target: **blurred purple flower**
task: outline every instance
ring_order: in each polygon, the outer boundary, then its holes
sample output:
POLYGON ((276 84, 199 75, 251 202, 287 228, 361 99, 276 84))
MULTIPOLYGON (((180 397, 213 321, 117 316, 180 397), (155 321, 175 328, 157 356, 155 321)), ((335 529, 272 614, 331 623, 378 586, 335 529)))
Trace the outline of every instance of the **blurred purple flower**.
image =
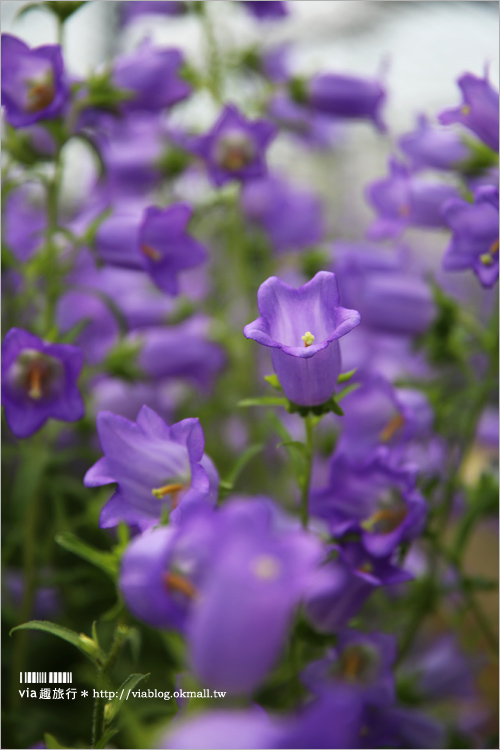
POLYGON ((312 493, 310 506, 311 514, 326 520, 333 536, 338 537, 353 532, 360 534, 362 544, 368 552, 376 557, 387 557, 403 542, 412 540, 422 532, 427 512, 425 500, 415 488, 416 474, 412 466, 397 468, 390 465, 388 450, 380 447, 377 452, 368 457, 361 463, 353 462, 343 455, 335 455, 330 466, 330 478, 328 486, 312 493))
MULTIPOLYGON (((35 589, 31 611, 29 615, 30 618, 46 620, 58 615, 61 609, 61 601, 60 592, 57 587, 49 585, 44 585, 43 582, 35 589)), ((12 607, 18 614, 22 607, 23 598, 25 589, 25 579, 22 570, 4 569, 2 576, 2 606, 8 607, 12 607)))
POLYGON ((499 192, 497 187, 487 186, 479 188, 476 192, 473 204, 458 198, 450 201, 445 204, 442 210, 443 216, 454 234, 443 258, 443 268, 447 271, 454 271, 472 269, 484 287, 492 287, 498 279, 499 273, 499 192))
POLYGON ((417 122, 417 129, 399 138, 398 145, 409 161, 411 168, 415 171, 428 168, 446 171, 456 169, 461 163, 466 161, 471 155, 471 151, 461 137, 449 129, 430 126, 427 116, 420 115, 417 122))
POLYGON ((457 189, 444 183, 428 181, 412 174, 407 167, 394 158, 390 159, 390 177, 376 181, 367 187, 366 194, 367 199, 379 216, 369 228, 368 236, 374 239, 379 239, 399 236, 408 226, 431 228, 441 228, 446 225, 442 215, 442 208, 446 201, 460 196, 457 189))
POLYGON ((481 78, 467 72, 457 80, 462 93, 463 101, 460 107, 443 111, 439 116, 440 122, 445 125, 456 123, 460 123, 473 132, 489 147, 498 153, 499 147, 499 94, 491 85, 487 77, 481 78))
POLYGON ((259 318, 244 327, 244 336, 272 349, 273 366, 286 395, 292 402, 304 406, 319 405, 327 401, 334 393, 341 365, 338 340, 360 323, 359 312, 339 307, 339 295, 335 274, 320 271, 312 280, 297 289, 292 288, 276 277, 269 278, 261 286, 258 293, 259 318))
POLYGON ((313 193, 295 188, 285 179, 273 175, 266 178, 250 181, 244 185, 241 197, 243 210, 247 218, 262 228, 268 235, 275 250, 281 252, 306 248, 321 241, 324 235, 324 223, 320 199, 313 193))
POLYGON ((289 3, 276 0, 265 0, 264 2, 261 0, 243 0, 241 4, 256 18, 260 20, 275 20, 287 16, 289 12, 289 3))
POLYGON ((430 287, 415 269, 411 269, 405 259, 403 251, 394 252, 369 243, 356 243, 340 241, 334 244, 333 248, 335 259, 333 266, 342 290, 343 301, 349 306, 358 309, 362 317, 364 327, 382 333, 412 336, 425 332, 434 318, 436 311, 430 287))
POLYGON ((123 26, 127 25, 137 18, 147 15, 161 15, 172 16, 179 15, 185 12, 186 4, 183 2, 175 0, 142 0, 138 1, 132 0, 125 0, 119 3, 120 11, 120 19, 123 26))
POLYGON ((28 126, 40 120, 54 119, 62 113, 68 99, 69 91, 64 71, 64 65, 60 45, 46 45, 31 49, 21 40, 8 34, 2 34, 1 55, 2 77, 1 89, 2 105, 5 106, 7 122, 15 128, 28 126))
POLYGON ((6 420, 14 435, 19 438, 27 438, 37 431, 50 418, 68 422, 73 422, 82 418, 85 410, 83 402, 76 383, 82 367, 83 358, 80 350, 74 346, 43 341, 29 332, 13 327, 5 336, 2 346, 2 399, 6 420))
POLYGON ((155 383, 129 382, 118 378, 104 377, 92 383, 92 410, 94 414, 104 411, 109 411, 134 421, 143 405, 147 405, 159 414, 165 421, 170 422, 173 416, 176 403, 175 395, 170 384, 163 381, 155 383))
POLYGON ((276 128, 271 122, 264 120, 247 120, 234 105, 228 104, 224 108, 219 118, 210 131, 206 134, 192 140, 192 147, 194 152, 205 161, 210 177, 215 185, 219 187, 232 180, 244 181, 264 176, 268 172, 265 160, 266 149, 276 134, 276 128))
POLYGON ((268 106, 268 116, 279 126, 282 131, 288 132, 305 145, 311 148, 326 149, 331 148, 336 136, 337 124, 333 118, 316 111, 311 110, 311 108, 296 102, 283 92, 277 92, 271 99, 268 106))
POLYGON ((371 120, 382 133, 386 130, 380 111, 386 99, 386 91, 382 84, 376 80, 365 79, 354 76, 324 73, 315 75, 308 83, 306 89, 306 101, 312 109, 341 119, 352 119, 371 120))
POLYGON ((44 203, 45 199, 44 190, 37 183, 24 183, 6 194, 4 202, 4 242, 20 262, 25 262, 43 246, 47 221, 44 203))
POLYGON ((152 409, 143 405, 135 423, 109 412, 99 412, 97 419, 97 428, 104 456, 86 472, 84 483, 87 488, 117 483, 117 490, 101 511, 100 528, 115 526, 122 520, 145 529, 157 524, 166 508, 173 520, 181 518, 200 502, 214 504, 217 495, 218 476, 212 462, 204 453, 204 434, 198 419, 186 419, 169 427, 152 409))
POLYGON ((133 52, 115 58, 113 65, 112 76, 113 83, 118 87, 130 93, 131 97, 120 104, 124 113, 139 110, 153 112, 158 112, 188 97, 191 91, 190 86, 179 76, 183 63, 182 53, 176 49, 155 48, 147 39, 133 52))

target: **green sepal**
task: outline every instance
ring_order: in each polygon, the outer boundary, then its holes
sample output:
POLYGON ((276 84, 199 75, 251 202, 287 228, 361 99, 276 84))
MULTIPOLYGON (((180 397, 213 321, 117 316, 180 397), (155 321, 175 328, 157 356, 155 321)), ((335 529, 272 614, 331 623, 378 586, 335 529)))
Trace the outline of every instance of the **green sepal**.
POLYGON ((238 402, 238 407, 245 408, 255 406, 282 406, 287 408, 290 403, 287 398, 273 397, 266 397, 261 397, 245 399, 238 402))
POLYGON ((352 379, 357 370, 357 368, 355 368, 350 371, 343 373, 340 374, 337 379, 337 383, 340 384, 347 382, 352 379))
POLYGON ((142 680, 146 680, 150 677, 150 673, 145 674, 131 674, 120 686, 116 691, 118 695, 106 704, 104 711, 105 725, 109 727, 117 715, 127 697, 129 691, 133 690, 142 680))
POLYGON ((278 391, 283 392, 283 390, 278 378, 276 374, 272 374, 270 375, 264 376, 264 380, 274 389, 278 391))

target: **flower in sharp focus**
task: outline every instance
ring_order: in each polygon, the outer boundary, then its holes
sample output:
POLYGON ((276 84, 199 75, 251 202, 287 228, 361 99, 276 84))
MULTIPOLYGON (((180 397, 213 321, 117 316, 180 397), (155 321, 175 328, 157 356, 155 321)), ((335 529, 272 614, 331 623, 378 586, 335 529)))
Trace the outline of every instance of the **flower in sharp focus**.
POLYGON ((467 72, 458 79, 458 84, 462 92, 463 101, 460 107, 443 111, 439 116, 440 123, 447 125, 454 123, 460 123, 473 132, 489 147, 498 153, 499 147, 499 94, 491 85, 487 78, 480 78, 467 72))
POLYGON ((50 418, 68 422, 76 421, 82 418, 85 410, 81 396, 76 384, 83 362, 83 357, 80 349, 74 346, 43 341, 29 332, 13 327, 5 336, 2 347, 2 401, 7 422, 14 435, 19 438, 27 438, 41 428, 44 423, 50 418))
POLYGON ((271 122, 264 120, 247 120, 234 105, 228 104, 209 133, 194 140, 192 149, 206 162, 210 177, 215 185, 219 187, 232 180, 244 181, 261 177, 268 173, 265 158, 267 148, 278 130, 271 122))
POLYGON ((86 487, 99 486, 116 483, 118 488, 101 512, 100 528, 113 527, 123 520, 144 529, 152 526, 160 520, 165 510, 169 511, 172 520, 181 518, 200 502, 213 504, 217 496, 218 476, 212 461, 204 453, 204 434, 198 419, 185 419, 169 427, 150 407, 143 406, 135 423, 110 412, 99 412, 97 419, 97 429, 104 454, 87 472, 84 481, 86 487))
POLYGON ((57 45, 46 45, 32 49, 19 39, 8 34, 2 34, 1 56, 2 76, 1 91, 2 105, 5 106, 7 123, 17 128, 28 126, 40 120, 54 119, 62 113, 68 98, 68 88, 65 76, 61 47, 57 45))
POLYGON ((314 406, 327 402, 334 393, 341 365, 340 350, 338 340, 360 323, 360 316, 357 311, 344 308, 339 305, 339 294, 335 274, 321 271, 310 281, 298 289, 294 289, 276 277, 269 278, 261 286, 258 293, 259 318, 245 326, 243 335, 271 348, 273 366, 286 396, 293 402, 302 406, 314 406))
POLYGON ((480 187, 476 192, 474 203, 470 203, 461 199, 451 200, 443 206, 443 215, 453 233, 451 240, 443 259, 443 268, 447 271, 456 271, 468 269, 472 269, 484 287, 492 287, 498 279, 499 273, 499 193, 498 188, 491 186, 480 187))

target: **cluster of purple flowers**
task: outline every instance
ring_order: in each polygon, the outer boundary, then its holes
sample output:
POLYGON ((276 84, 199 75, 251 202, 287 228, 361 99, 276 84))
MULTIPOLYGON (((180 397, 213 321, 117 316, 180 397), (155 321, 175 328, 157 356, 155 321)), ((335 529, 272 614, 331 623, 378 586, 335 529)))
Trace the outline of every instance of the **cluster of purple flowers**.
MULTIPOLYGON (((418 629, 442 595, 445 610, 471 603, 474 590, 464 572, 461 550, 444 548, 443 533, 453 512, 464 520, 457 537, 464 544, 481 511, 467 508, 460 480, 482 417, 493 409, 495 331, 465 314, 437 285, 430 267, 403 242, 413 228, 442 231, 448 243, 438 273, 471 269, 485 288, 498 281, 498 95, 488 80, 467 73, 458 80, 464 103, 439 115, 440 127, 421 115, 415 130, 400 137, 387 177, 367 186, 366 197, 378 216, 358 241, 342 239, 328 229, 322 196, 275 169, 274 144, 292 137, 298 154, 334 148, 337 130, 357 121, 385 133, 383 81, 324 71, 305 79, 292 72, 286 47, 242 53, 237 72, 266 96, 257 109, 226 102, 222 61, 212 59, 208 77, 193 68, 180 49, 159 47, 148 39, 83 80, 68 74, 59 44, 31 48, 13 35, 2 35, 2 91, 9 162, 6 168, 4 211, 5 293, 2 392, 8 447, 30 460, 45 439, 51 452, 75 448, 81 459, 61 471, 84 473, 85 494, 99 504, 99 528, 112 553, 86 549, 81 556, 110 569, 122 604, 139 629, 149 626, 180 643, 178 665, 169 676, 180 687, 226 691, 226 703, 198 714, 196 701, 180 702, 173 723, 159 732, 161 748, 295 748, 444 747, 446 730, 468 733, 468 722, 448 717, 438 707, 464 693, 480 726, 471 666, 454 635, 437 638, 418 629), (100 166, 78 200, 66 200, 62 186, 65 146, 75 139, 84 142, 100 166), (185 113, 201 90, 218 108, 209 129, 181 127, 173 112, 185 113), (470 418, 462 419, 444 402, 455 385, 470 402, 470 418), (258 390, 266 361, 275 373, 266 377, 276 395, 258 390), (254 477, 245 467, 261 451, 254 477), (272 421, 260 417, 270 406, 279 410, 272 421), (485 387, 469 378, 475 367, 485 387)), ((25 572, 9 570, 4 579, 11 610, 47 611, 44 590, 63 608, 53 586, 37 587, 31 521, 26 527, 25 572)), ((209 3, 121 2, 120 23, 126 27, 142 15, 203 16, 210 35, 209 3)), ((276 22, 289 14, 288 2, 243 2, 256 23, 276 22)), ((116 714, 95 705, 93 746, 100 746, 116 714)), ((97 659, 101 677, 107 680, 118 656, 112 645, 108 658, 97 659)), ((41 471, 57 485, 59 468, 45 458, 41 471)))

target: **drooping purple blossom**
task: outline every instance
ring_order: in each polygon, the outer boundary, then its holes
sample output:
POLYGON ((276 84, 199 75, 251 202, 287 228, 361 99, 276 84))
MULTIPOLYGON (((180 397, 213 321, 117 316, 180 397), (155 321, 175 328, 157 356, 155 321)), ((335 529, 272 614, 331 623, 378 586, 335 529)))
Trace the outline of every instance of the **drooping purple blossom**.
POLYGON ((66 79, 61 49, 60 45, 46 45, 32 49, 19 39, 8 34, 2 34, 1 56, 2 76, 1 92, 2 104, 5 108, 7 122, 15 128, 22 128, 41 120, 54 119, 62 113, 68 99, 69 91, 66 79))
POLYGON ((445 226, 445 221, 442 215, 442 209, 446 201, 459 196, 456 188, 445 183, 427 180, 417 175, 413 175, 407 167, 396 159, 391 158, 389 177, 376 181, 367 187, 366 197, 379 216, 369 228, 368 236, 374 239, 397 237, 408 227, 412 226, 430 228, 441 228, 445 226))
POLYGON ((83 364, 82 352, 75 346, 47 342, 22 329, 12 328, 5 336, 2 346, 2 402, 7 423, 15 436, 19 438, 26 438, 38 431, 49 418, 70 422, 77 421, 83 417, 85 409, 81 396, 76 384, 83 364))
POLYGON ((242 5, 256 18, 260 20, 275 20, 287 16, 289 12, 289 3, 278 0, 267 0, 264 2, 257 0, 258 1, 248 0, 243 0, 242 5))
POLYGON ((266 159, 266 151, 270 143, 276 134, 276 128, 272 123, 266 120, 248 120, 233 104, 228 104, 224 108, 216 123, 208 133, 193 140, 192 146, 195 153, 205 161, 211 179, 217 188, 233 180, 245 181, 265 176, 267 172, 266 159))
POLYGON ((471 150, 457 133, 449 129, 432 126, 424 115, 419 115, 416 129, 400 137, 398 141, 399 147, 409 161, 411 168, 415 171, 430 168, 445 171, 454 170, 471 156, 471 150))
POLYGON ((386 98, 386 90, 380 81, 368 79, 347 75, 325 73, 315 75, 306 85, 306 101, 312 109, 341 119, 358 120, 371 120, 379 130, 385 131, 386 127, 382 119, 381 110, 386 98))
POLYGON ((158 112, 188 97, 191 91, 190 85, 179 76, 183 63, 183 57, 180 51, 172 48, 168 49, 155 47, 147 40, 133 52, 115 58, 112 73, 112 80, 115 85, 131 95, 121 105, 124 112, 141 111, 158 112))
POLYGON ((344 303, 359 310, 363 320, 363 328, 369 327, 370 331, 387 334, 414 336, 425 332, 434 318, 436 311, 430 287, 417 270, 411 268, 403 248, 396 251, 386 249, 372 243, 356 243, 340 241, 333 244, 333 250, 335 261, 333 266, 341 287, 344 303))
POLYGON ((480 78, 470 73, 466 73, 457 80, 463 96, 463 101, 460 107, 443 111, 439 116, 440 122, 445 125, 460 123, 477 135, 486 145, 498 153, 499 147, 499 94, 492 86, 487 77, 480 78))
POLYGON ((320 271, 312 280, 297 289, 292 288, 276 277, 271 277, 260 286, 258 294, 259 318, 245 326, 244 335, 271 349, 273 366, 285 394, 292 402, 304 406, 319 405, 327 401, 334 393, 341 365, 338 340, 360 323, 360 317, 357 311, 344 308, 339 306, 339 295, 335 274, 320 271))
POLYGON ((185 515, 200 502, 214 503, 217 495, 218 476, 212 462, 204 452, 204 434, 198 419, 186 419, 169 427, 150 407, 143 406, 135 423, 109 412, 100 412, 97 418, 97 428, 104 456, 86 473, 84 481, 86 487, 99 486, 116 483, 118 488, 101 512, 100 528, 115 526, 121 521, 146 529, 158 522, 164 512, 168 512, 173 521, 185 515))
POLYGON ((261 227, 269 237, 275 250, 281 252, 306 248, 320 242, 324 234, 324 224, 321 202, 315 194, 304 190, 297 189, 286 180, 274 175, 258 180, 252 180, 244 185, 241 198, 243 211, 249 220, 261 227))
POLYGON ((473 270, 484 287, 492 287, 499 278, 499 192, 497 187, 485 186, 476 191, 473 204, 458 198, 448 202, 443 206, 442 213, 453 233, 451 241, 443 258, 443 267, 445 271, 473 270))

